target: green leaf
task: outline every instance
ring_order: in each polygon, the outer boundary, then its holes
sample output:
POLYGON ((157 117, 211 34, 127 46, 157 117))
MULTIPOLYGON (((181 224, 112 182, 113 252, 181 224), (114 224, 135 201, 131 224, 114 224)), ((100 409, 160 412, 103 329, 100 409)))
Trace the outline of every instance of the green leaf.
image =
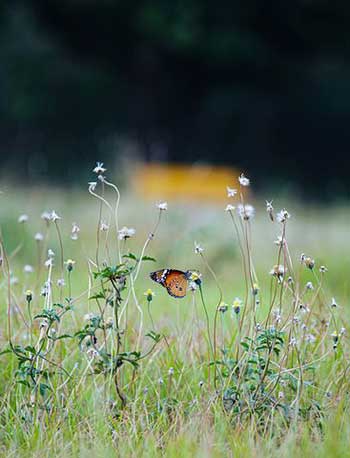
POLYGON ((9 348, 7 348, 1 351, 0 352, 0 356, 4 354, 10 353, 13 351, 9 348))
POLYGON ((149 331, 146 335, 146 337, 149 337, 157 343, 161 340, 161 334, 156 333, 153 331, 149 331))
POLYGON ((73 336, 69 334, 63 334, 61 335, 57 337, 56 336, 54 340, 59 340, 67 338, 73 338, 73 336))
POLYGON ((42 396, 44 397, 47 391, 52 391, 50 386, 44 383, 40 383, 39 387, 39 391, 41 395, 42 396))
POLYGON ((21 384, 25 386, 30 387, 30 383, 26 380, 17 380, 16 382, 19 384, 21 384))
POLYGON ((140 259, 143 261, 149 261, 156 262, 156 259, 152 257, 148 256, 144 256, 140 259))
POLYGON ((105 299, 105 295, 102 291, 97 293, 96 294, 89 297, 89 300, 98 299, 105 299))
POLYGON ((136 261, 138 261, 138 259, 135 254, 134 254, 130 252, 128 254, 121 256, 124 258, 132 259, 136 261))

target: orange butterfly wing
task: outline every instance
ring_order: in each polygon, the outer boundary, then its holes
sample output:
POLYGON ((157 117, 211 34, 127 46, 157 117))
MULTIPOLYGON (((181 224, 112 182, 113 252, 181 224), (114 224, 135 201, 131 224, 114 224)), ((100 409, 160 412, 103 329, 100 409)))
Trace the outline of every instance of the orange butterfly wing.
POLYGON ((154 281, 163 285, 164 287, 164 281, 167 271, 167 269, 163 269, 150 273, 150 278, 154 281))
POLYGON ((188 281, 188 273, 179 270, 171 269, 161 269, 150 274, 150 278, 156 282, 159 283, 166 288, 169 295, 176 298, 181 298, 185 297, 187 291, 188 281))
POLYGON ((170 270, 165 279, 164 284, 169 294, 170 295, 176 298, 184 298, 187 292, 188 281, 187 276, 184 272, 177 270, 170 270))

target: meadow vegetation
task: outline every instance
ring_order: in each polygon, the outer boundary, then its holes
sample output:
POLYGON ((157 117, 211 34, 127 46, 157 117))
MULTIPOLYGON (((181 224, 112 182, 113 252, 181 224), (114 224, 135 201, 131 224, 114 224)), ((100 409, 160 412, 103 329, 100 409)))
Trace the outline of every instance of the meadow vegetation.
POLYGON ((121 456, 239 456, 348 456, 349 417, 348 262, 349 256, 348 231, 350 214, 346 207, 318 208, 277 196, 273 203, 263 197, 243 192, 251 186, 246 176, 232 177, 232 183, 223 183, 223 194, 228 193, 224 207, 189 202, 144 202, 127 190, 123 195, 101 163, 97 165, 85 196, 82 190, 27 189, 4 187, 1 194, 0 361, 0 456, 50 457, 121 456), (149 272, 165 267, 190 271, 186 298, 176 299, 149 278, 149 272))

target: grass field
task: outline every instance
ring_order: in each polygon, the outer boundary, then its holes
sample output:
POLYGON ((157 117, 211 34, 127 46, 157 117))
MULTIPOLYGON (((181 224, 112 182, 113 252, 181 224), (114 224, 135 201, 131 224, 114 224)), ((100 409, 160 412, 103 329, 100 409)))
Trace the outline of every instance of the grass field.
POLYGON ((50 457, 127 456, 188 456, 283 457, 298 455, 324 457, 349 456, 349 364, 348 313, 350 247, 348 240, 350 213, 346 206, 318 207, 279 198, 274 199, 273 222, 266 210, 265 199, 275 197, 251 195, 256 212, 254 216, 238 194, 226 202, 235 206, 244 205, 240 212, 217 205, 191 202, 168 202, 167 210, 126 191, 118 200, 119 191, 106 178, 88 191, 4 187, 0 196, 1 256, 0 387, 0 456, 50 457), (149 273, 163 267, 188 271, 189 289, 185 298, 177 299, 167 294, 166 289, 149 279, 149 273), (120 231, 124 226, 135 228, 136 232, 120 231), (286 206, 289 213, 279 213, 286 206))

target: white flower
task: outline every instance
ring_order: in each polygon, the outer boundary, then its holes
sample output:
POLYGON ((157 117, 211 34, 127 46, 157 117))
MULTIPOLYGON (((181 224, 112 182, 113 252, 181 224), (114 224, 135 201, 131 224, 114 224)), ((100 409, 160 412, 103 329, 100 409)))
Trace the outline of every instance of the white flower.
POLYGON ((55 255, 54 251, 52 249, 48 249, 48 256, 49 258, 53 258, 55 255))
POLYGON ((289 342, 289 345, 293 347, 295 347, 297 345, 297 341, 296 338, 292 337, 289 342))
POLYGON ((307 334, 305 337, 305 341, 308 343, 314 343, 316 341, 316 337, 312 334, 307 334))
POLYGON ((170 376, 174 375, 174 368, 172 367, 170 367, 168 371, 168 375, 170 376))
POLYGON ((62 287, 65 286, 65 280, 63 278, 59 278, 58 280, 57 278, 57 285, 58 287, 62 287))
POLYGON ((269 213, 273 211, 274 209, 272 205, 272 201, 273 203, 272 199, 271 201, 267 201, 266 199, 265 203, 266 201, 266 211, 269 213))
POLYGON ((52 210, 50 215, 50 219, 51 221, 56 222, 56 221, 61 219, 61 217, 57 214, 55 210, 52 210))
POLYGON ((229 204, 228 204, 225 209, 226 212, 230 212, 235 210, 235 207, 233 205, 229 204))
POLYGON ((300 322, 300 318, 296 315, 295 315, 292 320, 294 324, 299 324, 300 322))
POLYGON ((235 314, 239 314, 243 304, 241 300, 240 299, 236 297, 233 302, 232 307, 232 309, 235 314))
POLYGON ((198 285, 193 281, 190 281, 188 286, 190 290, 190 291, 194 292, 198 289, 198 285))
POLYGON ((331 301, 331 306, 332 308, 336 308, 338 305, 334 297, 333 297, 331 301))
POLYGON ((228 305, 226 303, 222 302, 218 305, 217 310, 222 313, 226 313, 228 309, 228 305))
POLYGON ((315 265, 315 261, 311 257, 307 256, 303 253, 302 254, 300 257, 300 262, 305 265, 305 266, 311 270, 313 270, 313 269, 315 265))
POLYGON ((47 222, 49 222, 51 219, 51 214, 49 212, 45 211, 41 214, 41 218, 47 222))
POLYGON ((285 269, 283 265, 275 265, 270 271, 270 275, 275 276, 280 279, 283 278, 283 277, 285 273, 285 269))
POLYGON ((119 240, 125 240, 135 235, 136 232, 134 228, 127 228, 125 225, 123 228, 118 231, 118 236, 119 240))
POLYGON ((48 268, 53 266, 54 264, 53 260, 54 259, 50 258, 46 260, 45 263, 45 267, 47 267, 48 268))
POLYGON ((237 190, 229 187, 228 185, 227 187, 227 196, 229 197, 233 197, 237 194, 237 190))
POLYGON ((33 266, 29 265, 25 265, 23 271, 26 273, 33 273, 34 271, 34 270, 33 266))
POLYGON ((71 238, 72 240, 76 240, 78 239, 78 235, 80 231, 80 227, 74 222, 73 224, 72 222, 71 238))
POLYGON ((283 223, 290 219, 290 215, 288 211, 286 209, 282 209, 278 214, 277 212, 276 218, 278 222, 283 223))
POLYGON ((18 223, 25 223, 27 222, 29 218, 27 214, 24 214, 20 215, 18 219, 18 223))
POLYGON ((64 262, 64 264, 65 264, 68 271, 70 272, 74 269, 73 268, 75 264, 77 262, 71 259, 69 259, 64 262))
POLYGON ((280 323, 282 319, 282 317, 278 310, 274 310, 272 313, 274 319, 276 323, 280 323))
POLYGON ((37 232, 34 237, 34 239, 38 242, 42 241, 44 238, 43 234, 39 232, 37 232))
POLYGON ((321 265, 323 266, 320 266, 319 271, 322 273, 326 273, 328 270, 325 266, 321 265))
POLYGON ((157 204, 157 208, 161 211, 166 211, 168 209, 168 205, 167 202, 163 201, 165 202, 159 202, 161 203, 157 204))
POLYGON ((91 192, 94 192, 97 185, 97 182, 88 182, 89 188, 87 189, 91 192))
POLYGON ((272 205, 273 200, 269 201, 266 200, 266 210, 269 216, 271 221, 274 221, 274 217, 273 213, 274 209, 272 205))
POLYGON ((243 173, 241 173, 238 179, 241 186, 245 186, 245 187, 250 185, 250 180, 246 177, 245 176, 243 173))
POLYGON ((45 297, 46 296, 47 296, 50 290, 50 284, 46 284, 48 283, 46 281, 44 285, 41 289, 41 295, 45 297))
POLYGON ((311 281, 310 281, 306 283, 306 289, 311 290, 315 289, 314 288, 314 287, 311 281))
POLYGON ((87 350, 87 354, 89 358, 93 359, 97 357, 98 356, 98 352, 95 348, 91 347, 87 350))
POLYGON ((237 209, 237 211, 240 217, 244 220, 249 220, 253 218, 255 214, 255 210, 253 206, 249 204, 240 204, 237 209))
POLYGON ((340 330, 340 335, 344 335, 346 332, 346 328, 344 327, 343 326, 340 330))
POLYGON ((194 244, 195 247, 194 250, 196 254, 200 254, 203 253, 204 249, 205 248, 200 247, 202 246, 196 242, 194 244))
POLYGON ((105 231, 105 232, 109 230, 109 226, 106 222, 102 221, 101 220, 100 229, 101 231, 105 231))
POLYGON ((103 174, 107 169, 103 167, 104 163, 102 162, 97 162, 95 168, 94 167, 93 172, 99 175, 103 174))

